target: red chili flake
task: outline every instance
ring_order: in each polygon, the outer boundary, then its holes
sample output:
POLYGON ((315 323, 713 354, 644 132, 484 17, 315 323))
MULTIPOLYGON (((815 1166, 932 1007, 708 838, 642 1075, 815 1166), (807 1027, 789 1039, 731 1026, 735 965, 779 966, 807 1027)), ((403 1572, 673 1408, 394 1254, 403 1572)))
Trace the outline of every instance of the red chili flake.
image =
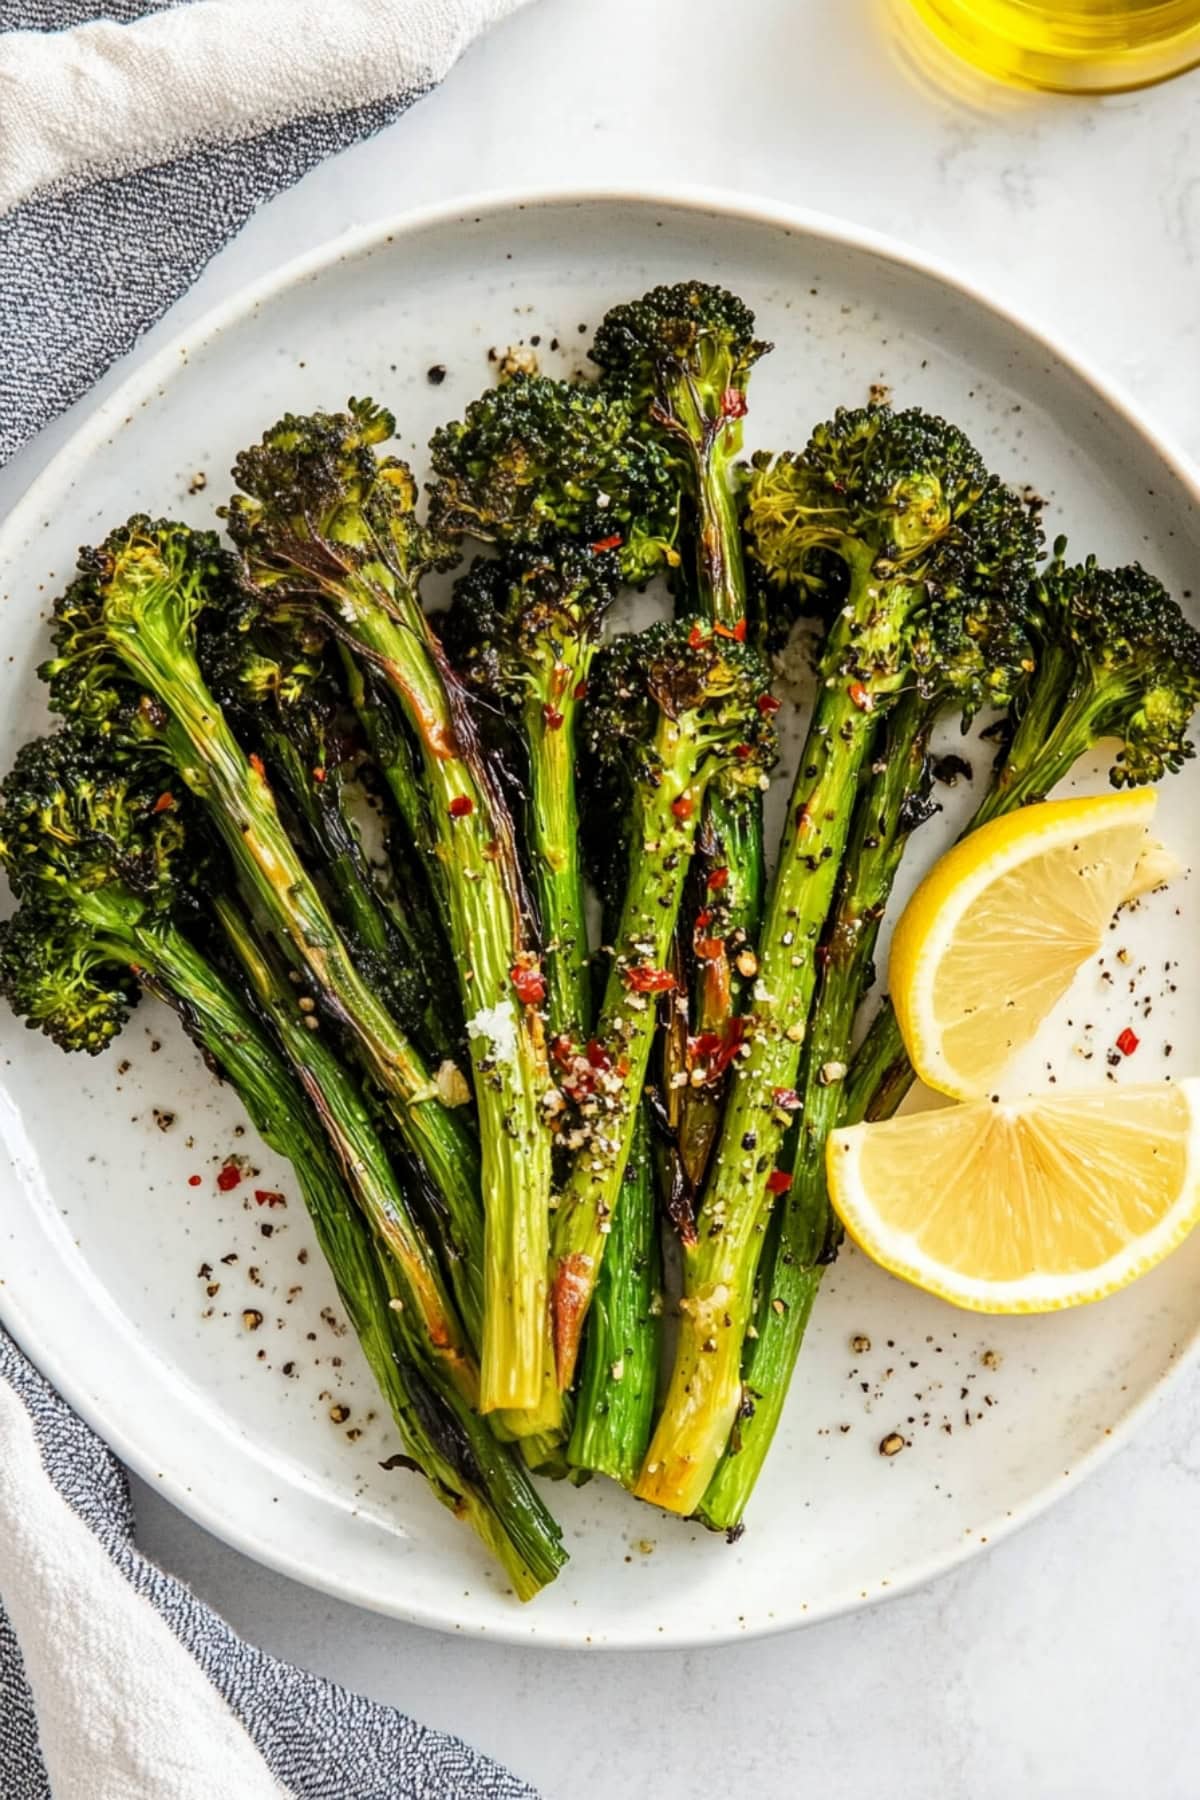
POLYGON ((194 1187, 198 1186, 202 1184, 202 1176, 198 1174, 192 1174, 188 1179, 188 1185, 194 1187))
POLYGON ((1116 1039, 1116 1046, 1123 1056, 1131 1056, 1139 1046, 1140 1038, 1127 1026, 1116 1039))
POLYGON ((710 871, 707 878, 707 885, 708 889, 715 892, 723 889, 727 886, 729 878, 729 869, 725 866, 719 866, 710 871))
POLYGON ((165 792, 158 797, 152 810, 155 815, 161 814, 175 807, 175 799, 173 793, 165 792))
POLYGON ((790 1188, 792 1181, 792 1176, 785 1171, 777 1169, 772 1171, 767 1178, 766 1187, 769 1192, 775 1194, 782 1194, 790 1188))
POLYGON ((703 909, 696 915, 695 922, 695 928, 698 930, 710 923, 712 916, 710 909, 703 909))
POLYGON ((794 1112, 800 1110, 802 1103, 800 1097, 794 1089, 788 1088, 775 1088, 772 1092, 772 1102, 778 1108, 787 1112, 794 1112))
POLYGON ((630 1074, 630 1064, 627 1058, 623 1057, 617 1061, 615 1068, 615 1073, 623 1080, 630 1074))
POLYGON ((715 961, 724 955, 725 948, 724 939, 717 937, 711 938, 697 938, 694 944, 694 952, 697 958, 702 961, 715 961))
POLYGON ((254 1194, 254 1199, 259 1206, 266 1205, 271 1208, 286 1206, 286 1199, 283 1193, 273 1190, 255 1189, 254 1194))
POLYGON ((585 679, 581 679, 576 685, 574 691, 574 698, 581 701, 587 697, 589 690, 589 682, 585 679))
POLYGON ((216 1185, 220 1191, 227 1192, 237 1187, 243 1178, 243 1171, 235 1160, 231 1158, 222 1165, 216 1177, 216 1185))
POLYGON ((733 627, 729 627, 719 622, 714 624, 714 631, 717 636, 740 643, 745 643, 747 631, 747 623, 745 617, 741 617, 733 627))
POLYGON ((732 419, 744 417, 748 409, 748 403, 744 392, 731 387, 726 389, 722 396, 721 410, 723 418, 732 419))
POLYGON ((853 705, 861 711, 869 713, 875 709, 875 698, 861 682, 855 681, 848 688, 847 693, 853 705))
POLYGON ((705 636, 699 624, 693 624, 690 630, 688 640, 689 647, 695 649, 700 647, 706 640, 705 636))
POLYGON ((614 534, 592 543, 590 547, 593 553, 599 554, 620 547, 623 541, 621 534, 614 534))
POLYGON ((688 1055, 704 1061, 717 1054, 723 1048, 723 1040, 720 1034, 709 1031, 687 1039, 688 1055))
POLYGON ((252 768, 259 777, 266 780, 266 772, 264 764, 260 756, 256 753, 251 753, 248 759, 252 768))
POLYGON ((319 783, 324 783, 326 779, 326 768, 318 766, 313 768, 312 773, 313 779, 319 783))
POLYGON ((547 729, 554 731, 560 729, 564 722, 564 714, 555 706, 547 704, 543 706, 543 716, 547 729))
POLYGON ((756 706, 761 715, 768 717, 775 715, 781 708, 782 702, 769 692, 764 692, 756 698, 756 706))
POLYGON ((516 994, 524 1005, 539 1005, 546 997, 546 984, 541 970, 535 961, 516 964, 509 972, 516 994))
POLYGON ((753 748, 750 744, 744 743, 735 745, 734 754, 738 760, 745 762, 749 760, 754 753, 753 748))
POLYGON ((451 817, 458 818, 470 815, 474 809, 474 802, 469 796, 459 795, 451 799, 448 806, 448 812, 451 817))
POLYGON ((732 1062, 744 1038, 745 1030, 744 1020, 739 1016, 731 1019, 727 1022, 725 1039, 713 1062, 711 1072, 714 1076, 721 1074, 732 1062))
POLYGON ((675 977, 670 971, 658 969, 645 965, 634 967, 624 970, 624 978, 628 987, 640 994, 661 993, 673 990, 677 985, 675 977))
POLYGON ((592 1068, 607 1072, 613 1067, 613 1059, 606 1049, 595 1039, 590 1039, 587 1044, 585 1052, 588 1063, 592 1068))
POLYGON ((550 1054, 556 1065, 563 1069, 568 1069, 575 1055, 575 1047, 570 1037, 565 1034, 558 1034, 550 1040, 549 1048, 550 1054))
POLYGON ((681 821, 685 821, 691 817, 695 810, 695 802, 691 797, 685 794, 680 796, 673 801, 670 809, 675 817, 681 821))

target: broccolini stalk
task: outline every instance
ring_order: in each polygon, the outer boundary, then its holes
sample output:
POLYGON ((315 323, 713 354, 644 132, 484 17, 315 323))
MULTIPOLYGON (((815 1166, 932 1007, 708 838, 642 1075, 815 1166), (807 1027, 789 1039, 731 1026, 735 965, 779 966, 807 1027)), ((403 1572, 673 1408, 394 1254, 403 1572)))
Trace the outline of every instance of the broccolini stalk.
POLYGON ((705 792, 719 769, 738 766, 743 781, 757 784, 774 758, 774 731, 755 703, 765 678, 757 655, 684 623, 614 640, 599 657, 585 722, 593 753, 623 764, 628 774, 630 815, 628 880, 594 1047, 584 1060, 592 1073, 585 1086, 575 1067, 563 1085, 570 1097, 582 1101, 579 1124, 566 1140, 577 1152, 555 1215, 552 1273, 555 1360, 560 1388, 572 1381, 584 1321, 620 1195, 654 1032, 654 997, 676 988, 667 961, 705 792))
MULTIPOLYGON (((24 748, 2 786, 0 850, 21 909, 0 927, 0 986, 17 1014, 66 1049, 97 1053, 121 1031, 141 982, 171 1005, 210 1062, 231 1081, 264 1141, 291 1161, 342 1302, 412 1458, 440 1501, 468 1521, 505 1567, 519 1596, 527 1599, 556 1574, 564 1561, 559 1533, 518 1467, 467 1402, 475 1374, 436 1272, 413 1257, 399 1217, 387 1216, 388 1246, 379 1244, 347 1190, 337 1159, 294 1079, 256 1019, 220 973, 173 921, 193 904, 187 844, 178 805, 163 807, 161 787, 146 764, 113 765, 109 746, 72 727, 24 748)), ((343 1094, 324 1068, 320 1099, 340 1152, 360 1137, 361 1101, 339 1114, 343 1094)), ((329 1055, 302 1027, 308 1054, 329 1055)))
POLYGON ((661 1266, 649 1132, 644 1105, 636 1107, 629 1159, 589 1314, 568 1459, 574 1468, 602 1473, 630 1488, 636 1479, 650 1436, 656 1392, 658 1343, 661 1308, 661 1266))
POLYGON ((466 697, 421 609, 418 587, 424 571, 447 558, 447 550, 415 520, 416 485, 406 464, 376 455, 376 446, 393 434, 392 417, 364 399, 344 414, 285 419, 236 461, 235 478, 242 490, 228 507, 231 530, 244 551, 251 577, 268 594, 309 598, 356 656, 374 667, 401 704, 420 747, 436 848, 442 863, 449 905, 449 932, 467 1019, 479 1119, 485 1224, 482 1396, 484 1410, 538 1408, 548 1397, 546 1297, 550 1148, 543 1110, 548 1083, 539 1005, 546 992, 537 957, 527 943, 521 878, 507 806, 480 751, 466 697))
MULTIPOLYGON (((469 1404, 478 1405, 479 1387, 477 1362, 439 1271, 435 1253, 412 1216, 407 1199, 396 1178, 358 1085, 317 1031, 308 1028, 295 991, 242 910, 225 895, 214 895, 211 904, 227 945, 262 1010, 268 1016, 296 1078, 323 1127, 349 1185, 375 1237, 401 1271, 406 1305, 422 1329, 426 1358, 439 1364, 469 1404)), ((473 1311, 467 1329, 477 1342, 482 1318, 478 1285, 468 1299, 473 1311)))
MULTIPOLYGON (((748 381, 753 364, 772 347, 754 338, 754 314, 729 291, 697 281, 653 289, 640 300, 613 308, 600 324, 591 355, 602 371, 602 384, 630 403, 641 428, 674 459, 688 501, 684 528, 695 568, 685 602, 720 631, 745 638, 748 607, 735 463, 741 451, 748 381)), ((760 922, 764 879, 761 796, 716 783, 707 800, 706 860, 717 881, 705 894, 700 910, 710 916, 698 934, 706 950, 698 965, 693 1018, 694 1036, 727 1042, 737 1007, 734 991, 742 986, 736 963, 752 956, 760 922)), ((720 1117, 723 1076, 714 1075, 704 1086, 690 1087, 681 1097, 677 1137, 684 1178, 692 1195, 700 1190, 720 1117)))
POLYGON ((353 757, 345 697, 336 685, 324 636, 309 617, 281 621, 283 629, 269 628, 250 604, 222 620, 201 642, 201 666, 208 682, 242 737, 261 752, 270 777, 288 805, 332 897, 334 910, 355 954, 356 963, 399 1022, 439 1063, 451 1055, 461 1019, 455 985, 446 978, 445 958, 430 954, 430 940, 420 934, 421 916, 385 897, 370 867, 350 805, 346 774, 353 757))
MULTIPOLYGON (((658 1224, 657 1186, 648 1098, 642 1097, 618 1207, 601 1265, 585 1332, 568 1457, 575 1469, 603 1473, 631 1487, 649 1442, 657 1384, 662 1312, 662 1258, 658 1224)), ((595 888, 606 897, 601 929, 606 942, 616 934, 627 871, 626 839, 630 821, 618 783, 606 779, 594 758, 581 758, 580 780, 585 793, 586 851, 595 888)))
MULTIPOLYGON (((1179 770, 1195 751, 1186 734, 1200 695, 1200 638, 1156 579, 1137 565, 1105 571, 1093 558, 1076 567, 1064 564, 1065 540, 1055 544, 1055 558, 1036 585, 1031 624, 1037 667, 1017 707, 1015 729, 967 831, 1049 794, 1083 756, 1105 739, 1116 739, 1120 746, 1109 771, 1115 787, 1142 785, 1179 770)), ((847 1083, 846 1122, 892 1117, 915 1081, 889 1002, 884 1001, 853 1061, 847 1083)))
POLYGON ((398 840, 392 847, 392 863, 403 868, 417 921, 416 932, 426 947, 426 958, 451 960, 445 925, 448 903, 445 870, 439 858, 427 794, 409 733, 377 668, 357 661, 344 644, 340 648, 345 687, 373 759, 391 799, 399 823, 398 840))
POLYGON ((56 709, 92 724, 132 759, 148 756, 169 767, 204 806, 240 878, 309 976, 324 1008, 351 1033, 367 1066, 388 1096, 400 1134, 454 1212, 470 1208, 477 1178, 477 1156, 465 1124, 444 1108, 420 1055, 360 973, 324 902, 286 835, 261 758, 246 755, 204 679, 197 658, 197 624, 207 609, 231 605, 229 564, 212 534, 194 533, 183 525, 133 518, 98 549, 81 553, 78 577, 55 604, 53 636, 58 654, 42 667, 56 709))
POLYGON ((857 803, 836 906, 822 947, 821 966, 803 1059, 804 1076, 797 1092, 779 1096, 780 1111, 797 1114, 799 1132, 789 1187, 780 1195, 758 1276, 760 1294, 755 1335, 747 1338, 742 1364, 742 1399, 728 1445, 697 1511, 711 1528, 738 1532, 745 1508, 771 1444, 824 1270, 836 1249, 840 1233, 828 1203, 824 1173, 825 1140, 842 1118, 845 1070, 856 1010, 869 979, 879 926, 911 830, 934 810, 927 800, 926 745, 940 703, 905 694, 887 718, 884 738, 874 769, 857 803))
POLYGON ((732 1085, 693 1248, 685 1248, 685 1291, 672 1381, 637 1490, 639 1496, 684 1514, 698 1507, 730 1435, 742 1401, 741 1362, 763 1236, 774 1198, 790 1184, 778 1161, 788 1127, 817 973, 817 949, 835 891, 860 776, 878 714, 930 667, 935 673, 992 608, 1005 609, 1027 584, 1038 537, 1018 501, 993 479, 960 433, 927 415, 873 407, 818 428, 801 457, 759 462, 748 500, 752 542, 766 569, 793 582, 815 556, 836 554, 848 569, 847 599, 830 626, 820 658, 817 702, 792 793, 788 821, 764 920, 752 1013, 747 1017, 748 1055, 732 1085))
POLYGON ((919 674, 884 717, 866 782, 855 804, 849 844, 818 958, 820 966, 802 1062, 803 1074, 797 1093, 779 1097, 780 1111, 797 1113, 798 1139, 790 1185, 780 1194, 767 1253, 760 1266, 757 1336, 747 1341, 743 1357, 743 1400, 728 1448, 698 1510, 714 1528, 736 1530, 772 1442, 824 1267, 834 1257, 842 1234, 829 1205, 825 1179, 825 1145, 830 1131, 841 1121, 845 1079, 857 1006, 871 979, 875 944, 909 835, 936 807, 928 800, 927 742, 939 712, 957 708, 965 728, 984 695, 994 705, 1008 705, 1028 680, 1034 666, 1028 623, 1028 593, 1013 592, 1003 603, 984 606, 974 599, 960 620, 946 604, 935 630, 914 639, 919 674))
POLYGON ((477 560, 455 587, 454 602, 442 629, 447 649, 472 691, 513 723, 520 741, 527 796, 526 835, 541 928, 547 990, 546 1013, 551 1035, 579 1038, 588 1024, 590 981, 576 777, 577 725, 603 620, 615 588, 614 557, 567 543, 540 549, 512 549, 499 561, 477 560))

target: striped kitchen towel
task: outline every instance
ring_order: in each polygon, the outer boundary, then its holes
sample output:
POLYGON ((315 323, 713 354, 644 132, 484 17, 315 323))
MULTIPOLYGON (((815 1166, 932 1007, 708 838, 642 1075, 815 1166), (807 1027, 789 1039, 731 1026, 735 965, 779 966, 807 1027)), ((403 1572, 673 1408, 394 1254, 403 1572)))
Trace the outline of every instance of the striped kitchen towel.
POLYGON ((0 1793, 4 1800, 372 1800, 535 1800, 530 1788, 457 1740, 273 1658, 243 1642, 183 1585, 136 1550, 128 1486, 120 1464, 0 1330, 0 1793))
MULTIPOLYGON (((392 121, 440 80, 472 37, 523 0, 90 0, 0 0, 0 463, 79 395, 163 313, 258 206, 330 153, 392 121)), ((271 1795, 317 1800, 531 1800, 531 1789, 461 1743, 278 1661, 240 1641, 221 1619, 135 1549, 128 1487, 121 1466, 0 1330, 0 1796, 7 1800, 250 1800, 271 1795)))
POLYGON ((0 0, 0 464, 45 423, 77 398, 188 288, 211 258, 259 206, 323 158, 392 121, 439 82, 474 36, 524 2, 515 0, 0 0))

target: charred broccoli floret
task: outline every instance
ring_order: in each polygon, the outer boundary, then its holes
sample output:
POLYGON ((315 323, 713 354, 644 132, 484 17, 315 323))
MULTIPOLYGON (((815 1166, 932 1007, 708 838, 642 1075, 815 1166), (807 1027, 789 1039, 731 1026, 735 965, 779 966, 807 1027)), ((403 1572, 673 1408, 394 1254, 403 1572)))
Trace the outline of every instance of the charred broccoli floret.
POLYGON ((704 617, 734 629, 746 618, 747 600, 734 467, 742 445, 742 420, 747 410, 747 389, 751 368, 771 346, 755 338, 755 316, 736 295, 707 283, 696 281, 652 289, 641 300, 612 308, 598 329, 590 356, 602 371, 602 385, 629 405, 640 430, 674 461, 689 505, 688 531, 695 581, 694 608, 704 617))
POLYGON ((436 478, 430 492, 430 517, 438 529, 508 546, 538 545, 569 540, 582 547, 616 551, 622 581, 637 586, 677 563, 679 489, 668 453, 638 433, 631 403, 599 387, 519 373, 471 403, 462 420, 440 427, 429 445, 436 478))

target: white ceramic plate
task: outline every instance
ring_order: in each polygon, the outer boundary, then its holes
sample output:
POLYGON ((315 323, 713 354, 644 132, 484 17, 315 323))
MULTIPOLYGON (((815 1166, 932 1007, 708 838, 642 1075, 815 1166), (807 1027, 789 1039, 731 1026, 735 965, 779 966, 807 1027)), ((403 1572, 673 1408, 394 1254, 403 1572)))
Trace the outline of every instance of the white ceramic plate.
MULTIPOLYGON (((641 1507, 605 1484, 551 1490, 573 1560, 553 1589, 521 1609, 471 1538, 404 1473, 379 1469, 393 1441, 319 1260, 287 1170, 239 1135, 239 1108, 209 1080, 169 1019, 146 1005, 105 1059, 74 1061, 0 1017, 0 1130, 12 1170, 0 1211, 0 1313, 50 1378, 140 1473, 221 1538, 304 1582, 415 1622, 516 1640, 626 1646, 712 1641, 778 1629, 856 1606, 943 1570, 1047 1503, 1109 1447, 1196 1345, 1200 1235, 1149 1278, 1106 1304, 1063 1316, 989 1323, 920 1296, 847 1252, 827 1281, 772 1459, 737 1547, 641 1507), (261 1165, 262 1175, 223 1195, 213 1181, 220 1161, 240 1149, 261 1165), (256 1206, 253 1187, 286 1191, 285 1210, 256 1206), (890 1461, 877 1444, 896 1428, 912 1441, 890 1461), (260 1331, 243 1329, 245 1307, 264 1313, 260 1331)), ((844 225, 719 197, 571 196, 492 200, 363 232, 283 271, 140 368, 64 449, 0 532, 4 660, 0 667, 0 760, 44 722, 34 667, 45 650, 44 611, 71 571, 74 549, 140 507, 209 523, 234 453, 280 414, 370 392, 394 405, 417 466, 432 425, 455 414, 489 380, 488 348, 537 339, 546 369, 574 368, 604 307, 657 281, 700 275, 735 287, 778 347, 754 376, 750 442, 789 446, 838 403, 862 403, 873 383, 963 423, 998 470, 1048 496, 1048 526, 1107 559, 1144 558, 1178 593, 1198 566, 1200 507, 1184 468, 1103 385, 1029 329, 921 260, 844 225)), ((1193 898, 1186 881, 1121 925, 1112 942, 1131 958, 1087 973, 1033 1055, 1065 1081, 1106 1077, 1105 1051, 1128 1022, 1143 1040, 1119 1078, 1200 1069, 1195 991, 1173 992, 1196 936, 1193 898)), ((1160 810, 1164 836, 1190 862, 1200 846, 1194 775, 1171 782, 1160 810)), ((925 829, 917 861, 929 860, 963 796, 945 792, 947 819, 925 829)))

